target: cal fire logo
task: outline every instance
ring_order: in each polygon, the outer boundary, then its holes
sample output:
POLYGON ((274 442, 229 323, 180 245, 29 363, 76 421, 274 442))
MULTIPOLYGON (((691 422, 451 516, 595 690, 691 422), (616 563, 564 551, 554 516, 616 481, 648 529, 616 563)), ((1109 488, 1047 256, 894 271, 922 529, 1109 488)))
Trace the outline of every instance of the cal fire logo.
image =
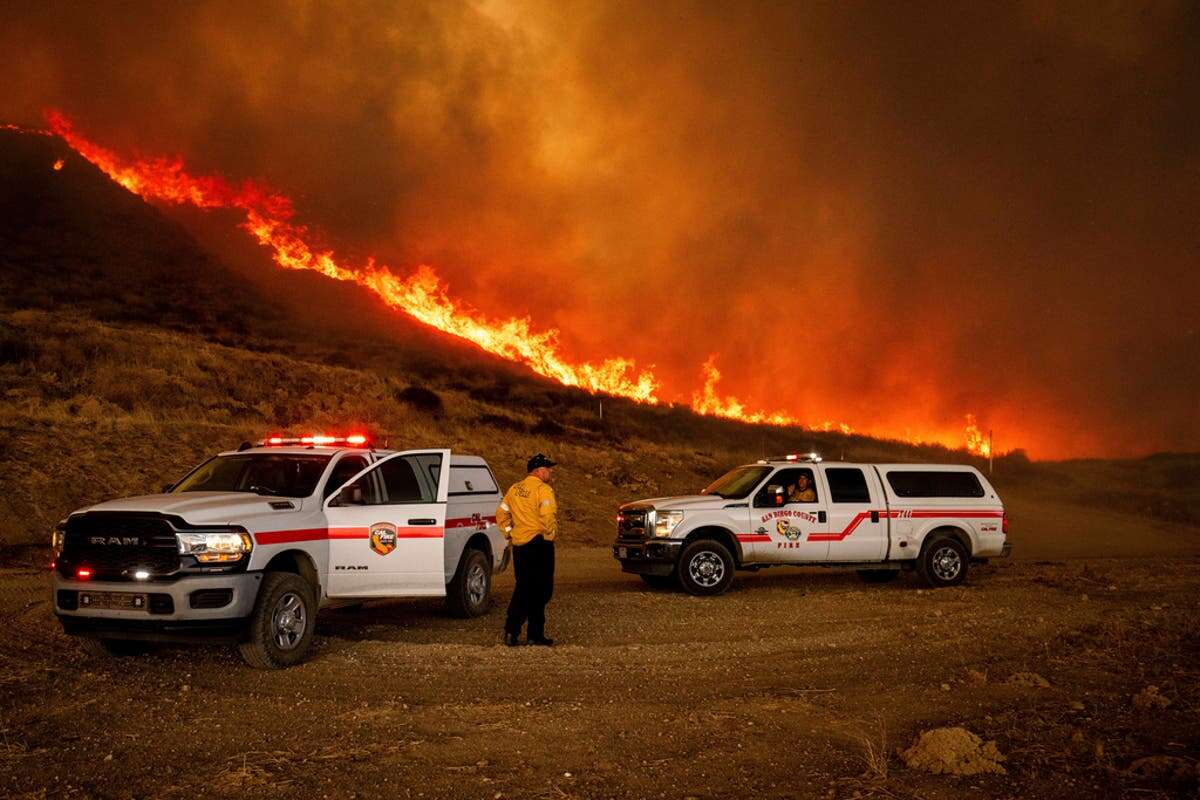
POLYGON ((371 525, 369 539, 370 548, 379 555, 387 555, 395 549, 397 542, 397 528, 390 523, 382 522, 371 525))

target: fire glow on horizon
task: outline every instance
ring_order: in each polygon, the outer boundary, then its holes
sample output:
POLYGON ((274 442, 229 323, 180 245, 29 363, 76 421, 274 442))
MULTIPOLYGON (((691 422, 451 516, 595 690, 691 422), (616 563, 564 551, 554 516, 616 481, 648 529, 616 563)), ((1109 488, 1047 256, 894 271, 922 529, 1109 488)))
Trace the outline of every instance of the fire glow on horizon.
MULTIPOLYGON (((189 176, 180 158, 151 157, 128 160, 80 135, 66 116, 53 110, 46 113, 51 131, 122 187, 146 200, 211 209, 235 209, 246 215, 240 226, 269 251, 276 264, 287 269, 314 271, 336 280, 351 282, 371 290, 387 304, 436 329, 471 342, 490 353, 525 366, 564 385, 652 404, 662 402, 662 385, 651 368, 641 368, 631 359, 616 356, 597 362, 573 361, 561 351, 559 331, 554 328, 538 331, 529 317, 493 320, 450 297, 448 289, 431 267, 422 264, 406 279, 371 260, 356 269, 337 259, 332 251, 316 248, 311 230, 293 221, 296 213, 290 198, 252 180, 234 184, 218 176, 189 176)), ((716 388, 721 378, 714 353, 702 366, 703 388, 692 395, 691 407, 696 413, 758 424, 790 426, 849 434, 855 431, 848 424, 828 420, 818 423, 804 422, 788 412, 753 410, 735 396, 721 396, 716 388)), ((899 436, 873 430, 871 434, 896 439, 934 442, 987 457, 991 444, 977 426, 973 415, 968 414, 960 438, 953 435, 899 436)), ((62 169, 61 158, 53 169, 62 169)))

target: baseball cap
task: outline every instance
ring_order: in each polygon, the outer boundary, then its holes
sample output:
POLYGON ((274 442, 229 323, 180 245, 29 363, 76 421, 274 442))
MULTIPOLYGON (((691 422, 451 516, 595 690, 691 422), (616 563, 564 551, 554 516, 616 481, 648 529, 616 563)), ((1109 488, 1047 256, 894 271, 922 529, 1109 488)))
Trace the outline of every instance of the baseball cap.
POLYGON ((555 462, 540 452, 527 461, 527 471, 531 472, 536 469, 544 467, 548 468, 556 466, 555 462))

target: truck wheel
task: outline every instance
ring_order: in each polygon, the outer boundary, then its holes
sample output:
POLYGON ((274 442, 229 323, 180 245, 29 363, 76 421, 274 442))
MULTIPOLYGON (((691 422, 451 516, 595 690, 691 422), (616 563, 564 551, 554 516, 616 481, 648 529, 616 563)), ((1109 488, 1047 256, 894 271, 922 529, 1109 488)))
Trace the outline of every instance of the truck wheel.
POLYGON ((666 575, 639 574, 642 581, 654 589, 668 589, 676 587, 678 584, 677 574, 673 572, 672 574, 666 575))
POLYGON ((899 577, 900 570, 859 570, 858 575, 866 583, 878 584, 887 583, 899 577))
POLYGON ((239 645, 240 654, 248 665, 261 669, 277 669, 293 665, 301 661, 310 649, 315 626, 316 604, 311 586, 300 575, 284 572, 270 572, 264 576, 250 620, 248 639, 239 645))
POLYGON ((954 537, 942 535, 934 538, 925 544, 918 560, 917 568, 921 576, 930 587, 937 588, 959 585, 966 579, 969 567, 969 554, 963 544, 954 537))
POLYGON ((99 657, 129 657, 145 655, 153 649, 152 643, 133 640, 102 639, 89 637, 81 637, 80 642, 83 651, 90 656, 99 657))
POLYGON ((470 548, 464 551, 455 575, 447 587, 446 601, 451 614, 461 618, 476 617, 486 613, 490 605, 491 575, 491 565, 485 552, 477 548, 470 548))
POLYGON ((709 539, 702 539, 692 542, 683 549, 677 570, 680 584, 689 594, 705 596, 719 595, 728 589, 732 582, 735 568, 734 560, 728 549, 719 542, 709 539))

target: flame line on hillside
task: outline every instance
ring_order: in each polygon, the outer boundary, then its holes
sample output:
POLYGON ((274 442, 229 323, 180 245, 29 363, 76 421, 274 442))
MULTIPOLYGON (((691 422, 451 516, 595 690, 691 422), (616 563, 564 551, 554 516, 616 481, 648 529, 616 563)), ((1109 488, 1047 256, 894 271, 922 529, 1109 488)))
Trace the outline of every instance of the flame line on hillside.
MULTIPOLYGON (((151 157, 128 160, 80 135, 62 112, 47 110, 48 131, 2 126, 23 132, 58 136, 71 148, 121 186, 144 199, 208 209, 236 209, 246 215, 240 226, 271 253, 273 261, 282 268, 314 271, 333 279, 354 283, 375 293, 384 303, 436 329, 471 342, 490 353, 525 366, 564 385, 627 398, 643 403, 658 404, 661 386, 652 369, 639 369, 634 360, 616 356, 599 362, 572 363, 560 350, 560 332, 554 328, 538 331, 529 317, 495 321, 450 297, 448 288, 431 267, 422 264, 406 279, 370 259, 357 269, 340 263, 331 250, 315 248, 309 241, 315 238, 306 226, 292 222, 295 212, 291 199, 254 180, 234 184, 219 176, 192 177, 185 170, 182 158, 151 157)), ((798 427, 847 434, 855 432, 847 424, 827 420, 812 426, 783 411, 753 411, 734 396, 721 396, 716 389, 721 377, 714 353, 703 365, 704 388, 693 394, 691 408, 698 414, 727 418, 749 423, 798 427)), ((974 415, 968 415, 963 444, 970 453, 987 456, 989 443, 976 427, 974 415)))
POLYGON ((275 264, 288 269, 315 271, 336 280, 352 282, 371 290, 387 304, 436 329, 467 340, 495 355, 523 364, 539 374, 565 385, 656 404, 659 384, 651 370, 639 370, 634 360, 616 357, 597 363, 572 363, 561 353, 558 329, 535 330, 530 317, 493 321, 448 296, 447 288, 430 267, 422 265, 406 279, 370 259, 363 268, 351 268, 338 261, 332 251, 314 248, 309 241, 314 238, 305 226, 291 222, 295 211, 289 198, 251 180, 236 185, 216 176, 193 177, 186 172, 181 158, 154 157, 130 162, 79 135, 68 118, 54 110, 46 114, 52 131, 121 186, 143 198, 205 209, 236 209, 246 214, 242 227, 271 252, 275 264))

